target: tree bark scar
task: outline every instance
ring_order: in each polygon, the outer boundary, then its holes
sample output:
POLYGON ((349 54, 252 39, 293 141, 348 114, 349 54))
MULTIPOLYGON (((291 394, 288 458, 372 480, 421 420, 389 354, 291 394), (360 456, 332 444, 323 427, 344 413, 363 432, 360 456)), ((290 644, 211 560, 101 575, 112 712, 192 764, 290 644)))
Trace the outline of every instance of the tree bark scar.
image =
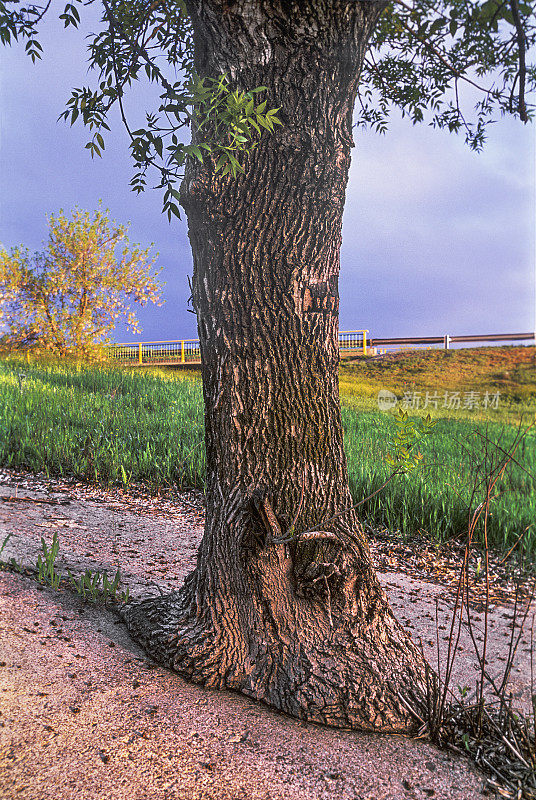
POLYGON ((304 288, 303 309, 304 313, 323 313, 338 314, 338 296, 329 294, 329 286, 323 282, 319 284, 312 284, 304 288))
POLYGON ((257 497, 259 496, 253 498, 254 505, 264 525, 268 537, 267 541, 276 540, 282 538, 282 533, 281 528, 270 503, 267 497, 257 497))

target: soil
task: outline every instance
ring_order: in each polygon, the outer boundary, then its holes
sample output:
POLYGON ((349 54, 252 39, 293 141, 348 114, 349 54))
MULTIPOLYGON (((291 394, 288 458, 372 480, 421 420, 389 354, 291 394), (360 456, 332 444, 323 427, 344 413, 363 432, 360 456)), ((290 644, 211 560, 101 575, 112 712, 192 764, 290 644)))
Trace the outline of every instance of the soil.
MULTIPOLYGON (((11 534, 1 556, 5 563, 15 558, 23 572, 0 571, 0 798, 7 800, 213 800, 382 800, 446 798, 469 800, 480 797, 486 781, 465 759, 403 736, 376 736, 319 727, 288 718, 240 695, 201 688, 154 664, 130 639, 114 605, 85 603, 64 584, 58 592, 39 584, 30 570, 36 563, 42 536, 49 546, 55 531, 59 538, 58 573, 79 575, 86 569, 106 571, 112 578, 118 566, 133 598, 147 596, 177 587, 193 566, 203 523, 203 505, 194 493, 158 499, 139 492, 95 489, 72 481, 61 482, 7 471, 0 475, 0 545, 11 534)), ((441 662, 444 658, 456 588, 448 570, 424 570, 420 578, 415 553, 405 566, 399 548, 378 544, 374 547, 382 581, 398 617, 422 643, 427 658, 436 667, 436 613, 441 662)), ((507 658, 513 609, 511 591, 495 592, 489 611, 489 665, 498 675, 507 658)), ((530 698, 530 631, 520 641, 510 686, 516 705, 526 709, 530 698)), ((463 628, 453 685, 474 687, 478 669, 470 638, 463 628)), ((473 610, 476 638, 483 637, 484 612, 473 610)))

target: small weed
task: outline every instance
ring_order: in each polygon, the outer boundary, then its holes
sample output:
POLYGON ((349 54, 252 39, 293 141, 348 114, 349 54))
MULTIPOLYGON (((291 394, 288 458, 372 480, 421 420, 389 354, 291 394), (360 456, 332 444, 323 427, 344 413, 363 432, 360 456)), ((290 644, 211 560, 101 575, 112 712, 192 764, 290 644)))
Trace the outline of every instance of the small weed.
POLYGON ((70 570, 68 570, 69 579, 78 594, 85 600, 87 595, 94 602, 96 601, 98 594, 98 583, 100 583, 100 572, 92 573, 91 569, 87 569, 77 580, 70 570))
POLYGON ((68 570, 70 581, 78 594, 85 600, 86 598, 95 603, 100 596, 106 603, 109 599, 127 603, 130 596, 128 587, 118 596, 118 591, 121 580, 120 569, 118 568, 113 580, 110 581, 106 572, 93 571, 88 568, 78 579, 68 570))
MULTIPOLYGON (((1 557, 2 553, 9 540, 12 536, 10 532, 4 539, 0 547, 0 557, 1 557)), ((0 563, 4 563, 1 560, 1 558, 0 558, 0 563)))
POLYGON ((128 475, 122 463, 120 466, 121 474, 122 481, 125 488, 129 488, 132 478, 132 471, 129 471, 128 475))
POLYGON ((40 583, 44 583, 57 590, 59 587, 61 576, 56 572, 55 563, 59 549, 59 540, 57 532, 54 532, 53 539, 49 549, 43 536, 41 539, 42 551, 43 555, 39 554, 37 559, 38 579, 40 583))
MULTIPOLYGON (((69 569, 67 570, 71 584, 82 598, 87 599, 95 603, 100 596, 104 601, 111 600, 122 603, 128 603, 130 599, 130 591, 128 586, 120 592, 121 577, 120 568, 118 568, 113 579, 109 579, 108 574, 104 571, 92 571, 88 568, 77 580, 69 569)), ((42 553, 38 554, 37 563, 38 579, 40 583, 48 585, 57 590, 63 577, 56 571, 55 564, 59 550, 59 539, 56 531, 49 548, 45 540, 41 538, 42 553)), ((20 573, 24 573, 24 565, 12 557, 7 561, 0 560, 0 568, 8 568, 20 573)), ((4 539, 0 546, 0 557, 13 534, 9 533, 4 539)))

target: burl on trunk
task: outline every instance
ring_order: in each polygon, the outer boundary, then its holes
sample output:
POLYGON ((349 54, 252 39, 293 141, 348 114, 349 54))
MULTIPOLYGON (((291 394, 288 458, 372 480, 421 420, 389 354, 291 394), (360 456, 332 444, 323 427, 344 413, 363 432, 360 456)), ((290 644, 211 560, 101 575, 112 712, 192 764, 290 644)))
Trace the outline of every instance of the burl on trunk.
POLYGON ((244 175, 220 177, 210 162, 190 167, 181 190, 194 258, 193 300, 197 313, 202 355, 207 465, 206 524, 195 570, 177 593, 129 605, 123 613, 132 634, 152 656, 190 680, 212 687, 234 689, 297 717, 336 726, 385 731, 410 731, 415 723, 400 697, 424 689, 425 666, 420 654, 393 615, 374 572, 368 545, 360 524, 352 508, 342 436, 338 389, 338 274, 343 210, 352 143, 352 114, 362 60, 372 30, 384 6, 380 3, 339 0, 263 3, 258 0, 190 0, 189 8, 194 24, 196 68, 200 76, 226 74, 233 85, 245 89, 266 85, 271 106, 280 106, 283 125, 246 157, 244 175))

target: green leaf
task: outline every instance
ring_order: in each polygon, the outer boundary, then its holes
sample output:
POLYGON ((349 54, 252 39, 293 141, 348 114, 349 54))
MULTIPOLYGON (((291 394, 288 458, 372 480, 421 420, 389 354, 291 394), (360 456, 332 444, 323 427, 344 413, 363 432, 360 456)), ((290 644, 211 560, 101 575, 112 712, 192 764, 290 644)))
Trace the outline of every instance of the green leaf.
POLYGON ((255 120, 250 118, 249 123, 252 125, 259 135, 261 135, 261 130, 259 126, 255 120))
POLYGON ((199 146, 197 145, 191 145, 188 151, 190 155, 192 154, 197 158, 200 163, 203 163, 203 155, 201 150, 199 146))
POLYGON ((429 36, 432 36, 439 32, 444 26, 446 21, 442 18, 437 18, 439 19, 434 20, 431 25, 429 31, 429 36))
MULTIPOLYGON (((219 158, 216 164, 215 168, 215 172, 218 172, 221 167, 223 167, 223 165, 227 163, 228 159, 227 155, 226 153, 222 153, 219 158)), ((225 172, 222 174, 226 174, 225 172)))

